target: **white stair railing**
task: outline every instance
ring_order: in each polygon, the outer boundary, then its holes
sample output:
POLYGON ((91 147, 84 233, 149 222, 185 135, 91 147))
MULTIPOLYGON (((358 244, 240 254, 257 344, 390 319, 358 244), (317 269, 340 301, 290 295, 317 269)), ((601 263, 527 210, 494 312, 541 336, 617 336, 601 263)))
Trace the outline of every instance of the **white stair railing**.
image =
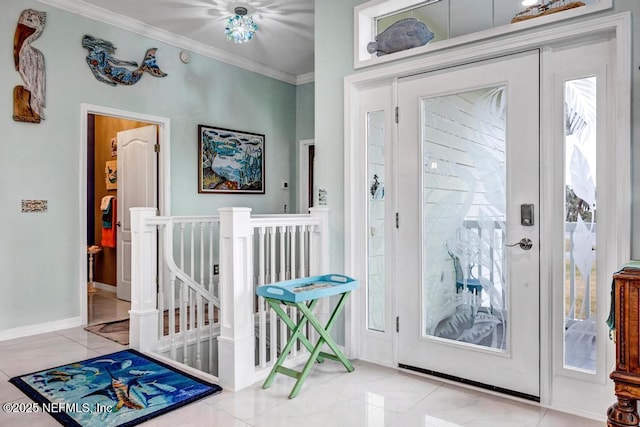
MULTIPOLYGON (((311 215, 259 215, 252 217, 255 277, 254 284, 254 296, 255 287, 274 282, 312 276, 328 272, 324 263, 327 258, 327 242, 324 238, 328 224, 328 208, 311 208, 311 215)), ((255 297, 256 338, 256 380, 265 377, 290 336, 290 332, 286 326, 262 297, 255 297)), ((299 356, 304 356, 307 350, 298 343, 291 351, 290 358, 295 359, 299 356)), ((291 306, 284 308, 290 318, 296 320, 298 316, 297 310, 291 306)), ((329 308, 323 303, 318 311, 321 318, 327 318, 329 308)), ((309 327, 303 334, 308 337, 309 327)))
POLYGON ((132 347, 147 351, 152 351, 211 374, 217 374, 217 344, 219 309, 220 305, 216 290, 213 271, 219 237, 219 218, 214 216, 172 217, 155 217, 155 209, 135 208, 131 210, 132 218, 139 218, 139 224, 132 228, 132 249, 141 246, 135 243, 141 238, 146 253, 138 263, 133 259, 132 272, 141 272, 144 277, 141 286, 134 286, 132 279, 132 306, 130 339, 132 347), (156 325, 153 329, 134 322, 134 317, 139 317, 133 305, 142 305, 149 317, 154 317, 156 325), (162 249, 160 277, 157 276, 156 235, 160 238, 159 245, 162 249), (144 289, 145 302, 133 296, 133 288, 144 289))
POLYGON ((157 217, 150 221, 163 230, 164 264, 169 280, 161 280, 159 286, 158 302, 159 310, 164 315, 159 316, 159 352, 168 352, 171 359, 176 360, 212 374, 217 374, 217 364, 216 337, 218 333, 218 326, 217 322, 220 304, 216 292, 213 272, 219 232, 219 217, 157 217), (179 267, 175 261, 174 242, 179 242, 179 267))
MULTIPOLYGON (((263 299, 256 297, 255 286, 296 278, 327 273, 328 253, 328 208, 314 208, 309 215, 259 215, 252 217, 250 208, 220 208, 218 216, 156 217, 154 208, 132 208, 132 295, 130 341, 132 348, 155 353, 217 376, 224 387, 231 390, 240 390, 265 377, 288 339, 289 331, 263 299), (219 265, 219 277, 214 272, 214 265, 219 265), (158 248, 162 254, 158 268, 158 248)), ((316 309, 320 321, 327 320, 329 313, 328 303, 320 302, 316 309)), ((294 361, 304 355, 305 349, 298 346, 290 357, 294 361)), ((289 315, 294 319, 299 315, 290 309, 289 315)))

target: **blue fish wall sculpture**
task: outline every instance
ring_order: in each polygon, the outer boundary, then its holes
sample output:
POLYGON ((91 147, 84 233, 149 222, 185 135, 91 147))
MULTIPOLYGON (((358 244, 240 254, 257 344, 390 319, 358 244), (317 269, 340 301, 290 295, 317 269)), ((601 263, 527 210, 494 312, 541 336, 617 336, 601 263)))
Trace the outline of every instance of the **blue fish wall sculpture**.
POLYGON ((86 59, 88 65, 97 80, 113 86, 117 84, 132 85, 139 81, 145 71, 146 72, 156 77, 165 77, 167 74, 161 71, 156 62, 156 48, 147 49, 142 65, 139 68, 137 62, 119 60, 112 55, 115 53, 116 48, 111 42, 85 35, 82 40, 82 44, 89 52, 86 59), (125 66, 138 67, 137 69, 133 70, 122 67, 125 66))
POLYGON ((375 37, 375 41, 368 44, 367 47, 368 52, 380 56, 416 47, 423 46, 433 39, 434 33, 430 31, 427 25, 415 18, 408 18, 397 21, 375 37))

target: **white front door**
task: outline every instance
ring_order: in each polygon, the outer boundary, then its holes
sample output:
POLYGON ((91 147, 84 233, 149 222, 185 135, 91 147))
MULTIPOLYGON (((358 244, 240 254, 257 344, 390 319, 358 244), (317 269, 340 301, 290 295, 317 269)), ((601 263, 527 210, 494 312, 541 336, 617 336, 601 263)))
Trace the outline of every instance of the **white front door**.
POLYGON ((398 193, 399 222, 397 275, 399 326, 399 366, 537 400, 540 396, 539 371, 539 56, 538 50, 400 79, 398 86, 399 123, 398 132, 398 193), (518 245, 521 239, 528 244, 518 245))
POLYGON ((117 165, 118 184, 117 197, 117 251, 118 255, 117 264, 117 298, 131 301, 131 227, 129 209, 133 207, 157 207, 157 165, 155 147, 157 143, 157 129, 156 125, 151 125, 117 133, 118 154, 117 165))

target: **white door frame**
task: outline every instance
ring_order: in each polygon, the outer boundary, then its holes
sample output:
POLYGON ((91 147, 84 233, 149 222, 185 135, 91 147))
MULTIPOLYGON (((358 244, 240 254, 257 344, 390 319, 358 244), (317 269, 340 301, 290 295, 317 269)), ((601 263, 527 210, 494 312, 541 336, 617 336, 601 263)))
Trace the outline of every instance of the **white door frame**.
MULTIPOLYGON (((362 257, 366 252, 366 231, 360 226, 366 209, 358 195, 362 192, 361 183, 366 170, 363 160, 359 155, 362 138, 361 131, 358 127, 360 92, 364 89, 384 84, 394 85, 398 77, 440 69, 536 48, 541 48, 544 54, 546 47, 591 37, 595 34, 613 34, 614 64, 613 69, 616 97, 612 107, 615 120, 612 127, 611 139, 616 166, 615 175, 609 178, 618 181, 615 239, 605 249, 611 253, 606 265, 600 266, 606 270, 613 271, 630 257, 630 178, 631 104, 630 94, 631 70, 631 14, 626 12, 589 19, 569 21, 511 34, 498 38, 486 40, 481 44, 469 44, 450 49, 445 49, 406 62, 389 64, 348 76, 344 80, 344 111, 345 169, 344 186, 345 274, 357 276, 366 260, 362 257)), ((541 252, 541 306, 546 307, 541 314, 540 370, 541 374, 540 392, 541 405, 554 407, 552 392, 553 369, 552 352, 552 308, 543 302, 552 300, 552 291, 550 287, 553 277, 550 265, 554 255, 543 246, 541 252)), ((347 351, 350 356, 359 357, 358 343, 363 308, 356 303, 362 299, 356 297, 349 300, 345 318, 347 351)), ((396 360, 389 362, 397 363, 397 340, 393 340, 396 360)), ((549 130, 541 129, 541 138, 548 136, 549 130)), ((542 228, 541 239, 548 235, 548 231, 542 228)), ((395 315, 398 307, 388 307, 395 315)), ((546 205, 541 207, 541 211, 552 208, 546 205)), ((607 360, 610 367, 615 361, 607 360)), ((594 416, 592 412, 583 415, 594 416)), ((394 295, 389 300, 397 300, 394 295)), ((542 116, 543 123, 547 116, 542 116)), ((365 290, 359 289, 356 294, 365 290)), ((566 407, 561 410, 572 410, 566 407)))
POLYGON ((160 215, 170 215, 170 119, 162 117, 144 114, 115 108, 81 103, 79 158, 79 233, 80 237, 79 242, 78 265, 80 282, 78 286, 79 291, 81 319, 82 325, 86 325, 88 321, 87 289, 86 278, 87 243, 86 239, 87 231, 87 217, 86 213, 87 203, 87 135, 88 116, 93 114, 154 124, 158 126, 158 142, 160 146, 158 170, 158 207, 160 215))
POLYGON ((308 213, 309 193, 308 189, 309 181, 309 150, 310 146, 315 146, 315 139, 305 139, 299 141, 298 151, 299 155, 298 162, 298 196, 297 200, 298 212, 304 214, 308 213))

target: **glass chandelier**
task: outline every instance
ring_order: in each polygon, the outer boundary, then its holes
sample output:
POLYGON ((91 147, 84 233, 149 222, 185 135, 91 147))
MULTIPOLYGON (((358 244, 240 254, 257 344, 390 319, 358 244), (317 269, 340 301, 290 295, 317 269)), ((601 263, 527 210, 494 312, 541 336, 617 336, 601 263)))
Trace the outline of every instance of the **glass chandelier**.
POLYGON ((225 29, 225 33, 227 36, 227 40, 237 43, 243 43, 251 40, 258 29, 258 27, 251 16, 247 16, 247 9, 244 7, 236 7, 234 10, 235 15, 228 18, 225 29))

